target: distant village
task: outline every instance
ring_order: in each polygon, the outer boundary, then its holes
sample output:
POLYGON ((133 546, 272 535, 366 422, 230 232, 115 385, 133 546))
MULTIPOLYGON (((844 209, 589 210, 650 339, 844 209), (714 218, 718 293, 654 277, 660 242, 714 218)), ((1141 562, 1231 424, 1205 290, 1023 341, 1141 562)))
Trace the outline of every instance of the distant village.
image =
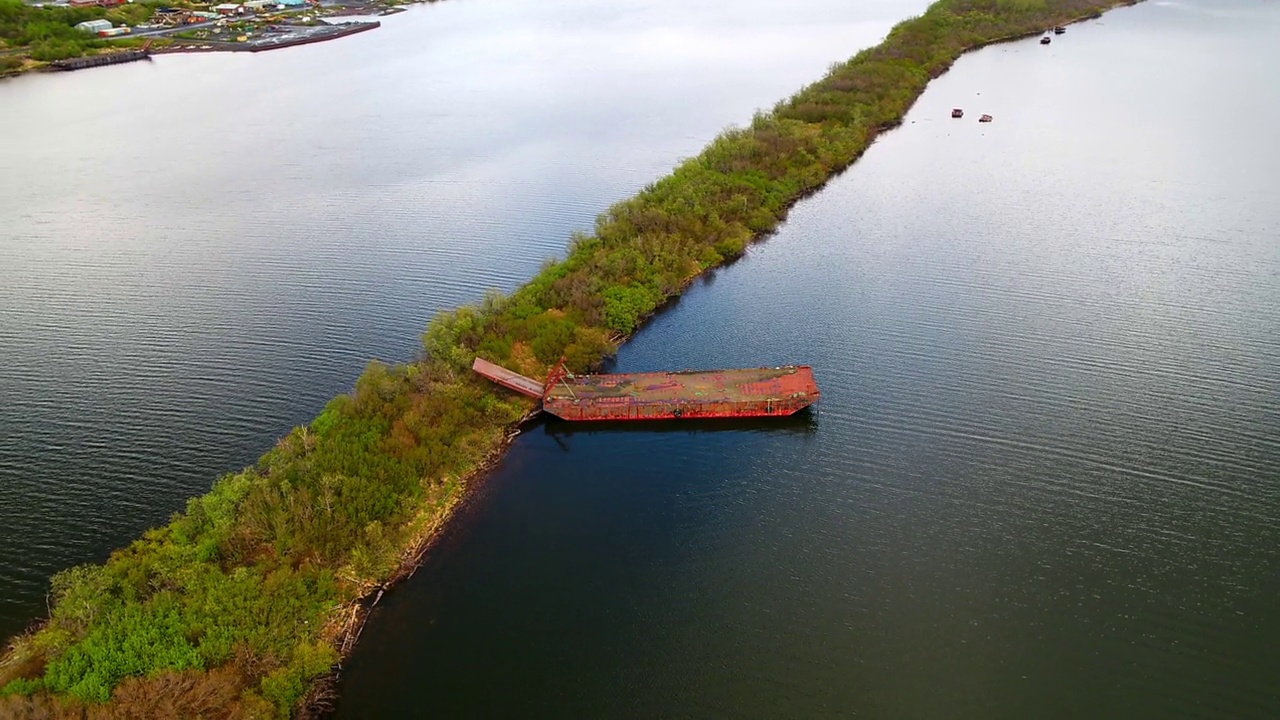
MULTIPOLYGON (((206 10, 178 7, 161 7, 156 9, 149 21, 131 27, 127 25, 113 25, 108 19, 95 19, 82 22, 75 26, 78 30, 104 37, 113 37, 137 32, 160 31, 175 29, 212 22, 216 25, 218 20, 235 19, 272 10, 284 11, 290 8, 301 8, 316 3, 312 0, 247 0, 242 3, 224 3, 211 6, 206 10)), ((127 0, 69 0, 59 3, 48 3, 47 6, 86 7, 97 6, 107 8, 125 4, 127 0)))
POLYGON ((377 17, 403 11, 410 0, 187 0, 0 0, 0 78, 35 70, 76 70, 148 59, 155 54, 181 52, 256 52, 334 39, 380 27, 377 17))
MULTIPOLYGON (((76 30, 102 38, 146 38, 142 49, 114 57, 53 63, 57 69, 77 69, 143 58, 153 53, 216 51, 244 51, 255 52, 334 39, 379 27, 381 22, 363 16, 388 14, 403 10, 379 0, 247 0, 209 5, 157 6, 146 21, 131 25, 114 23, 105 18, 86 20, 75 25, 76 30), (347 15, 342 21, 321 18, 347 15)), ((127 4, 130 0, 61 0, 46 6, 77 8, 93 7, 112 8, 127 4)))

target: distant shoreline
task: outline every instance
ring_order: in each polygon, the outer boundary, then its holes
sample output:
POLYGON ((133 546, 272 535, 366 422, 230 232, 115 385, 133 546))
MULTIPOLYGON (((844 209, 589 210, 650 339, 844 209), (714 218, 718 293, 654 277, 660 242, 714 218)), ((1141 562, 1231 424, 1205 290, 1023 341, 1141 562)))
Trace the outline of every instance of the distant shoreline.
POLYGON ((194 42, 169 45, 151 52, 154 54, 204 53, 215 52, 245 52, 254 53, 282 49, 321 42, 331 41, 381 27, 380 21, 370 21, 328 25, 332 31, 307 34, 270 43, 240 43, 216 42, 211 47, 209 41, 198 44, 194 42))
MULTIPOLYGON (((51 60, 37 60, 32 57, 35 51, 33 46, 17 46, 0 55, 0 79, 41 72, 62 72, 121 64, 161 54, 223 52, 260 52, 334 40, 381 27, 381 21, 374 19, 407 11, 408 5, 376 1, 357 5, 323 6, 282 11, 296 15, 315 14, 315 20, 304 24, 292 24, 287 20, 267 21, 282 13, 275 11, 246 15, 233 13, 216 22, 255 23, 268 29, 237 40, 218 37, 178 37, 182 33, 200 32, 216 24, 211 20, 159 30, 152 28, 103 40, 86 35, 75 42, 95 41, 98 46, 88 48, 83 54, 51 60), (371 19, 336 23, 324 21, 333 17, 366 17, 371 19)), ((437 2, 440 0, 417 0, 412 4, 437 2)), ((224 37, 235 38, 229 31, 224 37)), ((0 33, 0 48, 4 36, 0 33)))

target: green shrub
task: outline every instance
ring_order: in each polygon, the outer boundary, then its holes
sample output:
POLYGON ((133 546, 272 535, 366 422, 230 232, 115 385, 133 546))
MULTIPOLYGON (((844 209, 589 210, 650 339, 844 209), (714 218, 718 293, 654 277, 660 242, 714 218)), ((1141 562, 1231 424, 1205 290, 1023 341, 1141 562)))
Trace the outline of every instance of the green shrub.
POLYGON ((267 675, 261 682, 261 690, 263 697, 273 704, 280 716, 287 717, 306 692, 308 682, 311 678, 327 673, 338 660, 337 652, 332 648, 323 644, 303 643, 296 646, 289 664, 267 675))
POLYGON ((112 610, 94 624, 83 640, 49 663, 44 678, 47 689, 90 702, 105 702, 110 696, 111 689, 121 680, 132 675, 141 675, 161 668, 178 670, 203 667, 199 652, 186 637, 186 627, 182 620, 179 600, 172 593, 161 593, 147 602, 126 604, 112 610))
POLYGON ((44 683, 42 678, 19 678, 9 683, 0 689, 0 697, 16 695, 30 695, 45 689, 44 683))

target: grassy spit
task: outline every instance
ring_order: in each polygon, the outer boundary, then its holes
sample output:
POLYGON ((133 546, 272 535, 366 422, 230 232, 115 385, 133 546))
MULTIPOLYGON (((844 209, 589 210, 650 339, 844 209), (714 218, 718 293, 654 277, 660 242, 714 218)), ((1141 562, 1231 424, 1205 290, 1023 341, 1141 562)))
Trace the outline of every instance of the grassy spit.
POLYGON ((370 364, 349 394, 336 397, 310 425, 295 428, 252 467, 218 479, 211 491, 101 564, 75 567, 52 578, 52 614, 39 629, 14 640, 0 665, 0 715, 23 717, 286 717, 315 706, 325 679, 354 642, 368 603, 415 563, 472 478, 497 456, 533 403, 472 376, 468 366, 476 353, 537 378, 563 353, 575 371, 596 365, 661 304, 681 292, 693 278, 743 253, 749 242, 778 227, 789 207, 855 161, 879 133, 896 126, 925 87, 967 50, 1088 17, 1133 0, 939 0, 922 15, 897 25, 883 43, 833 67, 826 77, 753 119, 747 128, 728 130, 670 174, 600 215, 593 234, 575 234, 565 260, 551 263, 508 298, 492 292, 480 304, 441 314, 426 330, 422 358, 404 365, 370 364))

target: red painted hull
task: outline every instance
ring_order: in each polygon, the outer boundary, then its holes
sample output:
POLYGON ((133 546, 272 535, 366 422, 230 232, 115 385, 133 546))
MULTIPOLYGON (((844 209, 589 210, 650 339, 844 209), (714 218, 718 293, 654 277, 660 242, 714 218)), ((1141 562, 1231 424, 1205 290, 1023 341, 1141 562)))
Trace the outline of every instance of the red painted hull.
POLYGON ((599 403, 584 403, 576 405, 571 402, 544 403, 543 410, 565 420, 576 421, 602 421, 727 418, 782 417, 794 414, 813 404, 816 399, 798 400, 723 402, 712 403, 684 402, 632 403, 616 405, 603 405, 599 403))

